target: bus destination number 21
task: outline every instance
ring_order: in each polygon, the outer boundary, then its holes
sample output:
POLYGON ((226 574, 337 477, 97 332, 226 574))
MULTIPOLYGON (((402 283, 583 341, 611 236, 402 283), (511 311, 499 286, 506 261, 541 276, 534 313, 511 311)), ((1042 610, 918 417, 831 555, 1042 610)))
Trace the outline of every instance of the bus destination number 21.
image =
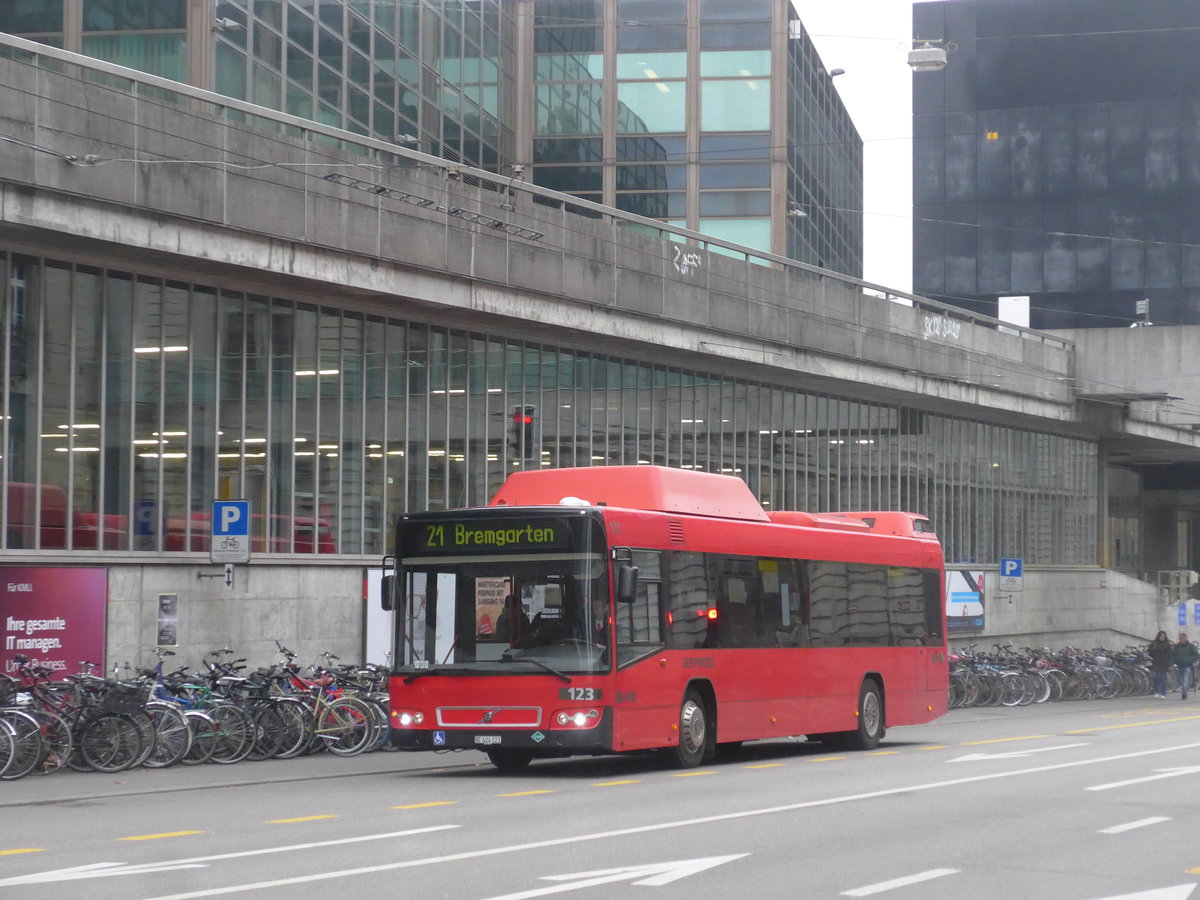
POLYGON ((602 698, 602 689, 591 687, 567 687, 559 689, 559 700, 590 702, 599 702, 602 698))

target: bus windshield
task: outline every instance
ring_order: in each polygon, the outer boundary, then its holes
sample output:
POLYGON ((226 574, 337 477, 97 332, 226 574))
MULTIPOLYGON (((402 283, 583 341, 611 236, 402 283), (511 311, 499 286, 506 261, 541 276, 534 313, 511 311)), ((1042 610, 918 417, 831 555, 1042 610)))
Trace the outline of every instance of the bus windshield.
POLYGON ((414 523, 405 546, 413 555, 400 557, 402 600, 398 637, 397 672, 452 674, 456 672, 511 674, 527 670, 566 675, 607 671, 611 668, 608 565, 599 528, 589 518, 568 522, 549 519, 519 530, 510 523, 446 521, 442 531, 425 523, 414 523), (503 546, 453 543, 464 535, 506 535, 511 539, 503 546), (547 552, 532 552, 528 540, 513 540, 511 536, 552 533, 557 537, 546 541, 547 552))
POLYGON ((404 561, 404 610, 406 623, 402 659, 405 669, 460 667, 509 671, 515 663, 538 661, 562 673, 608 671, 608 592, 605 560, 602 556, 579 554, 404 561))

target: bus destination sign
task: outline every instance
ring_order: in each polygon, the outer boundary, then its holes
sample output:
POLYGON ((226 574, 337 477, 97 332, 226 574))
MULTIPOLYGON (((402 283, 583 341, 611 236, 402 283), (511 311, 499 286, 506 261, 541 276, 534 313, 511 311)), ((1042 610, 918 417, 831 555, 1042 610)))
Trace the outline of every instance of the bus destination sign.
POLYGON ((463 554, 565 549, 571 545, 571 530, 565 520, 543 518, 531 520, 485 519, 412 523, 412 544, 416 552, 463 554))

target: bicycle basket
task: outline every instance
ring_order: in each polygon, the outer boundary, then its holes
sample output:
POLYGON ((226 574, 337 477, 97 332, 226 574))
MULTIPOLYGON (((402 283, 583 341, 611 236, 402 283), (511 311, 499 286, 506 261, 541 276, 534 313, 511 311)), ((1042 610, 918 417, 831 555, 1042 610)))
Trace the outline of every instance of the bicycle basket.
POLYGON ((115 684, 104 695, 100 704, 101 712, 120 713, 131 713, 140 709, 143 704, 143 688, 121 684, 115 684))

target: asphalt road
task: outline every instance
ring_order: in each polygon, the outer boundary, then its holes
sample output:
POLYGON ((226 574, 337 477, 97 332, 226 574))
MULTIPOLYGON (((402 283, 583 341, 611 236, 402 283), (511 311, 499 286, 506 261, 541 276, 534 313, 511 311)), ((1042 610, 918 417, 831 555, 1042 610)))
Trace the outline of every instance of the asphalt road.
POLYGON ((102 775, 65 772, 0 784, 0 895, 27 898, 188 898, 214 896, 463 898, 467 900, 512 900, 561 894, 571 897, 755 897, 1008 898, 1200 900, 1200 810, 1192 795, 1200 786, 1200 701, 1135 699, 960 711, 930 725, 893 730, 877 752, 832 754, 815 744, 787 740, 746 746, 738 757, 687 772, 668 768, 649 756, 538 762, 521 775, 500 775, 475 751, 445 755, 378 753, 350 760, 328 757, 102 775))

